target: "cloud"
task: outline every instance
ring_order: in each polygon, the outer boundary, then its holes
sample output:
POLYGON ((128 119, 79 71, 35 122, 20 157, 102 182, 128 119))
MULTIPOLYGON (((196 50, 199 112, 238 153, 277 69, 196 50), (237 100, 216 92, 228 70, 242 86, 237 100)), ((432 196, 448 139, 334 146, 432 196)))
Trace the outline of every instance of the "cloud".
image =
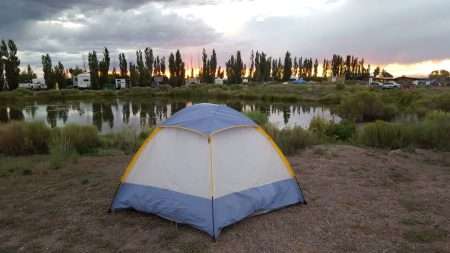
MULTIPOLYGON (((106 7, 102 4, 107 1, 85 1, 76 6, 74 1, 68 1, 55 6, 49 7, 54 1, 42 1, 33 11, 21 13, 25 18, 15 18, 16 22, 12 22, 5 26, 0 26, 0 32, 4 39, 10 38, 15 40, 24 57, 23 63, 29 63, 39 65, 40 57, 31 59, 27 56, 34 56, 38 53, 48 53, 59 56, 70 63, 75 59, 74 55, 78 54, 78 64, 81 64, 81 55, 91 50, 100 50, 108 46, 113 54, 120 49, 135 49, 149 46, 165 51, 191 46, 201 46, 212 42, 222 36, 199 19, 187 19, 175 14, 165 14, 160 4, 153 3, 154 1, 141 1, 135 0, 126 8, 116 8, 127 2, 117 0, 107 2, 115 7, 106 7), (54 14, 45 14, 51 8, 60 10, 54 14), (130 8, 134 5, 140 7, 130 8)), ((20 4, 20 0, 13 7, 9 6, 13 12, 20 4)), ((34 1, 30 1, 31 5, 38 4, 34 1)))
POLYGON ((393 62, 406 63, 432 59, 441 59, 450 58, 450 52, 447 47, 450 43, 450 16, 447 12, 450 8, 450 1, 440 0, 420 1, 422 0, 394 1, 383 0, 377 1, 369 1, 350 0, 342 2, 339 7, 326 11, 321 11, 305 16, 270 17, 261 21, 253 20, 247 23, 241 35, 242 40, 252 42, 254 47, 263 48, 273 54, 281 55, 281 50, 290 50, 299 55, 318 57, 328 57, 333 53, 361 55, 376 63, 386 63, 393 62), (273 43, 275 37, 277 43, 273 43))

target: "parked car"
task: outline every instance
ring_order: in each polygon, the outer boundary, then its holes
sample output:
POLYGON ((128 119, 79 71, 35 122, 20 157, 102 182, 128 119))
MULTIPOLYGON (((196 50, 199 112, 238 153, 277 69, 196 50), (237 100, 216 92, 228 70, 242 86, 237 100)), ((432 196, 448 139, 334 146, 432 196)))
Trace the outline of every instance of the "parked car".
POLYGON ((401 88, 401 85, 397 83, 394 81, 389 81, 382 84, 382 86, 383 89, 392 89, 401 88))
POLYGON ((383 84, 379 82, 374 81, 372 82, 371 82, 370 86, 376 88, 382 88, 383 84))

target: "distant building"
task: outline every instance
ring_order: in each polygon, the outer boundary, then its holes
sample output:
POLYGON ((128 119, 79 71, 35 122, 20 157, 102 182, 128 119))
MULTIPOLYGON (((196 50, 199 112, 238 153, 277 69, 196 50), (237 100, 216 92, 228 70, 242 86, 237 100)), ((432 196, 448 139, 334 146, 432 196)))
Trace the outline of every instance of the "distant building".
POLYGON ((224 80, 221 78, 216 78, 214 82, 214 84, 219 85, 223 85, 224 84, 224 80))
POLYGON ((116 78, 115 81, 115 88, 118 89, 124 89, 128 87, 128 84, 127 79, 123 78, 116 78))
POLYGON ((87 89, 91 88, 91 77, 89 72, 85 73, 82 73, 77 76, 77 87, 80 89, 87 89))

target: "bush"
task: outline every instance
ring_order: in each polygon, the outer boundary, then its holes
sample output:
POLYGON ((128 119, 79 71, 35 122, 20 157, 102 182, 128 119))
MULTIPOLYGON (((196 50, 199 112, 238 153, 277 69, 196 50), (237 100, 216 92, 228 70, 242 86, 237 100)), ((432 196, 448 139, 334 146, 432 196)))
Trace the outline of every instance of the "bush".
POLYGON ((345 88, 345 84, 343 83, 337 83, 336 86, 336 90, 344 90, 345 88))
POLYGON ((448 112, 450 112, 450 95, 448 92, 447 94, 443 94, 435 98, 434 101, 433 100, 435 106, 434 107, 436 110, 440 110, 448 112))
POLYGON ((268 116, 264 113, 258 111, 254 111, 252 112, 247 112, 245 113, 247 117, 248 117, 252 120, 257 124, 261 126, 266 124, 268 121, 268 116))
POLYGON ((310 123, 309 130, 313 133, 317 135, 320 139, 327 137, 329 133, 329 130, 332 124, 331 122, 326 120, 321 117, 317 117, 315 116, 311 121, 310 123))
POLYGON ((139 147, 141 146, 152 130, 151 129, 143 131, 138 134, 132 129, 124 129, 120 131, 121 132, 104 135, 101 138, 102 146, 106 148, 112 148, 116 149, 117 148, 123 151, 124 153, 129 154, 136 152, 139 147))
POLYGON ((91 152, 96 148, 100 147, 100 140, 97 129, 93 126, 82 126, 71 124, 69 124, 61 128, 54 129, 52 141, 52 145, 67 147, 67 150, 73 149, 80 154, 91 152))
POLYGON ((288 155, 296 152, 296 151, 319 143, 317 137, 310 132, 300 127, 288 128, 280 130, 270 124, 266 124, 265 128, 268 133, 274 140, 278 145, 283 152, 288 155))
POLYGON ((434 111, 427 114, 425 120, 418 125, 418 132, 417 141, 418 145, 424 148, 427 148, 443 150, 450 150, 450 113, 439 111, 434 111))
POLYGON ((50 134, 50 130, 44 123, 40 122, 13 122, 1 125, 0 126, 0 152, 9 155, 16 155, 39 154, 48 152, 48 141, 50 134))
POLYGON ((377 122, 366 124, 358 133, 357 138, 357 142, 363 145, 379 148, 383 148, 396 149, 406 147, 412 145, 414 142, 414 127, 410 127, 405 124, 389 123, 382 121, 375 121, 377 122))
POLYGON ((389 120, 395 117, 398 110, 395 105, 385 105, 381 99, 378 95, 372 92, 360 92, 354 95, 351 95, 343 99, 342 103, 340 104, 339 109, 340 113, 347 119, 356 121, 360 122, 364 122, 378 120, 389 120))
POLYGON ((327 134, 329 136, 335 137, 333 138, 340 141, 346 141, 350 140, 353 136, 355 132, 356 128, 354 123, 350 121, 345 120, 337 124, 331 124, 328 129, 327 134))

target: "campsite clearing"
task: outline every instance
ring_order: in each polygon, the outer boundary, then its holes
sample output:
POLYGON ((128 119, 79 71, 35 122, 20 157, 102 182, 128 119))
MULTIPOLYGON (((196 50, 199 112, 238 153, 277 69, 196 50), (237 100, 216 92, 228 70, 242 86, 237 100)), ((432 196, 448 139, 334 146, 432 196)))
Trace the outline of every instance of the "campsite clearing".
POLYGON ((155 216, 133 212, 107 213, 120 176, 131 157, 119 153, 100 156, 82 156, 57 170, 48 169, 48 156, 0 157, 0 239, 0 252, 140 252, 144 251, 151 252, 450 252, 450 160, 450 153, 419 150, 411 151, 387 151, 339 145, 324 145, 312 147, 289 157, 303 187, 308 205, 297 205, 264 215, 249 218, 225 229, 216 243, 206 234, 187 226, 178 225, 155 216))

